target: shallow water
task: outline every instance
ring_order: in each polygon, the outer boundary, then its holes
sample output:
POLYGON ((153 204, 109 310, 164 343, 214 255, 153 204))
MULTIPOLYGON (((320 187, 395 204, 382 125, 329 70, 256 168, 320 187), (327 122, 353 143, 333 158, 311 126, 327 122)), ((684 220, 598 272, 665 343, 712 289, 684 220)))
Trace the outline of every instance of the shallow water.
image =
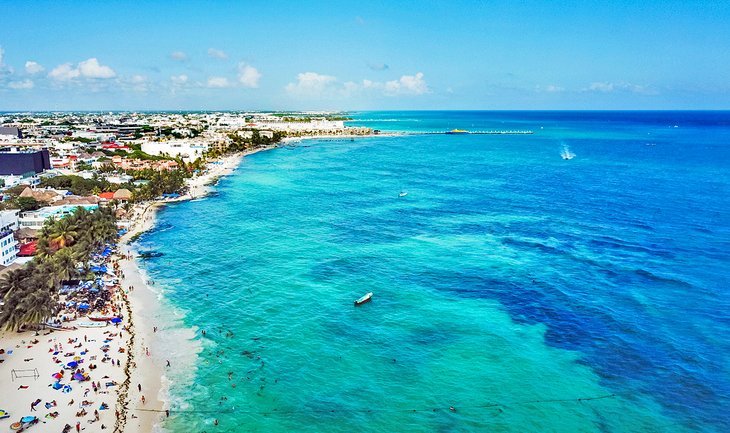
MULTIPOLYGON (((531 129, 536 133, 528 136, 422 135, 319 142, 257 154, 246 159, 237 172, 221 181, 216 195, 201 201, 172 205, 160 213, 158 228, 141 238, 143 248, 161 249, 166 255, 144 262, 149 273, 186 326, 206 331, 196 368, 169 374, 172 415, 165 427, 173 431, 204 431, 218 418, 217 431, 368 431, 586 431, 635 432, 658 431, 728 431, 730 419, 724 408, 730 396, 728 271, 730 239, 730 113, 381 112, 356 114, 358 124, 385 130, 442 131, 453 129, 531 129), (355 308, 352 301, 370 290, 375 294, 371 303, 355 308), (568 161, 560 157, 566 147, 576 156, 568 161)), ((191 350, 183 343, 169 346, 170 356, 191 350)))

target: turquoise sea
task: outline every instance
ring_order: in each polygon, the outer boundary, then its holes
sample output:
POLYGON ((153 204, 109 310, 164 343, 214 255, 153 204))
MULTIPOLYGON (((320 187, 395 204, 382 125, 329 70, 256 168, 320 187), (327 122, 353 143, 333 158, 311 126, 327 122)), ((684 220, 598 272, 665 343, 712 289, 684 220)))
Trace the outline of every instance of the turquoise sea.
POLYGON ((724 432, 730 428, 730 112, 362 112, 350 123, 388 131, 504 130, 529 129, 533 135, 419 135, 307 141, 250 156, 205 199, 168 206, 160 213, 157 227, 139 240, 137 248, 161 250, 165 255, 143 263, 161 293, 167 316, 160 316, 160 335, 170 335, 160 356, 173 360, 175 368, 168 373, 171 415, 163 427, 174 432, 724 432), (195 341, 172 338, 180 326, 195 329, 195 341), (373 301, 355 308, 354 299, 373 291, 373 301))

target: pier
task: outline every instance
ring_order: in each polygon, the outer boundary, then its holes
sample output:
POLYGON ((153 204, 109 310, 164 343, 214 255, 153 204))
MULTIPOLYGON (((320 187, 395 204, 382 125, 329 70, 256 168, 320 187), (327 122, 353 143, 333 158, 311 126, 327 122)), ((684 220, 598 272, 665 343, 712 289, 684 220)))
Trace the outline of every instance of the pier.
MULTIPOLYGON (((403 135, 531 135, 535 132, 531 130, 479 130, 477 131, 454 132, 448 131, 413 131, 394 133, 388 132, 384 134, 403 135)), ((384 133, 381 131, 375 131, 376 135, 384 133)))

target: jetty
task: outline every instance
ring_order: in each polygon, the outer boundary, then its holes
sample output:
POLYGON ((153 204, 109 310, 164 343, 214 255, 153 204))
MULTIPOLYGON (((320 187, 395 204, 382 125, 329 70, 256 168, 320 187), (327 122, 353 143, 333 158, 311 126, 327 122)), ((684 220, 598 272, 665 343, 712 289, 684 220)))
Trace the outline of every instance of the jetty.
MULTIPOLYGON (((396 133, 387 133, 394 135, 531 135, 535 132, 531 130, 478 130, 476 131, 461 131, 457 133, 450 131, 411 131, 396 133)), ((378 135, 382 132, 376 130, 373 134, 378 135)))

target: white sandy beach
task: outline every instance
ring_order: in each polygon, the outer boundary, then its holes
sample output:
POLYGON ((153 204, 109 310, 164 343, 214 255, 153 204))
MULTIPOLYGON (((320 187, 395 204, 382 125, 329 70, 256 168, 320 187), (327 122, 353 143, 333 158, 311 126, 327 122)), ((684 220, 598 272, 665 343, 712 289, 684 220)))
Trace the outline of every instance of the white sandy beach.
MULTIPOLYGON (((115 411, 117 400, 117 392, 124 381, 129 333, 123 327, 124 323, 117 327, 111 324, 98 328, 80 328, 73 330, 47 330, 36 332, 11 333, 7 332, 0 334, 0 347, 6 352, 0 356, 3 361, 0 365, 0 408, 10 414, 9 418, 0 420, 0 428, 5 429, 24 416, 36 415, 44 427, 34 429, 41 431, 62 431, 66 423, 75 428, 77 421, 85 431, 102 431, 102 426, 111 431, 116 425, 115 411), (71 379, 76 368, 63 368, 70 362, 78 360, 78 368, 89 374, 90 380, 82 382, 71 379), (57 380, 52 376, 62 371, 63 375, 59 382, 71 388, 54 389, 51 385, 57 380), (32 411, 31 404, 39 398, 39 404, 32 411), (95 392, 92 381, 101 385, 95 392), (99 420, 95 421, 94 410, 99 412, 99 420), (103 348, 111 359, 103 361, 105 353, 103 348), (102 404, 106 404, 109 409, 102 409, 102 404)), ((83 317, 66 325, 76 325, 89 320, 83 317)), ((116 302, 121 302, 121 298, 115 298, 116 302)))
MULTIPOLYGON (((176 199, 137 205, 134 211, 135 217, 128 233, 121 238, 119 244, 121 253, 132 258, 123 257, 119 262, 122 278, 122 288, 134 287, 128 297, 135 337, 133 343, 128 396, 126 400, 126 409, 121 415, 124 426, 123 432, 151 432, 167 416, 166 412, 170 407, 163 385, 167 370, 181 367, 177 361, 168 368, 166 356, 158 350, 170 336, 161 315, 157 289, 154 290, 135 258, 136 253, 130 245, 132 239, 137 235, 153 228, 156 222, 156 212, 167 203, 203 197, 211 191, 216 179, 234 172, 245 156, 275 147, 271 146, 246 153, 227 156, 208 164, 208 169, 201 175, 190 179, 188 183, 189 189, 188 193, 176 199), (140 402, 143 394, 145 398, 145 403, 140 402)), ((196 330, 188 330, 181 336, 177 332, 174 338, 192 340, 196 330)))
MULTIPOLYGON (((118 263, 119 287, 116 291, 114 301, 124 319, 118 327, 110 324, 104 327, 61 330, 29 331, 18 333, 0 332, 0 348, 6 352, 0 355, 0 407, 9 417, 0 420, 0 429, 6 428, 24 416, 33 415, 38 417, 42 426, 38 431, 62 431, 67 423, 75 431, 77 422, 82 431, 151 432, 166 417, 169 406, 162 388, 166 370, 180 365, 167 366, 166 354, 157 352, 166 337, 165 323, 161 320, 158 292, 153 289, 140 269, 130 244, 136 235, 154 227, 157 210, 166 203, 199 198, 209 193, 217 178, 230 174, 239 166, 243 156, 276 147, 270 146, 245 153, 225 157, 211 163, 204 173, 189 180, 187 194, 175 199, 137 204, 131 213, 131 225, 119 241, 117 254, 110 258, 118 263), (77 367, 90 375, 90 381, 80 382, 70 379, 76 370, 62 368, 77 357, 80 363, 77 367), (71 386, 67 391, 50 386, 57 380, 51 376, 64 370, 60 384, 71 386), (111 360, 103 362, 105 349, 111 360), (31 404, 39 399, 39 403, 31 411, 31 404), (101 385, 94 391, 92 381, 101 385), (97 365, 95 369, 89 370, 91 364, 97 365), (100 416, 96 422, 95 409, 100 416), (108 408, 100 409, 104 403, 108 408)), ((85 316, 63 324, 70 328, 89 321, 85 316)), ((182 337, 193 341, 195 330, 188 330, 182 337)))

